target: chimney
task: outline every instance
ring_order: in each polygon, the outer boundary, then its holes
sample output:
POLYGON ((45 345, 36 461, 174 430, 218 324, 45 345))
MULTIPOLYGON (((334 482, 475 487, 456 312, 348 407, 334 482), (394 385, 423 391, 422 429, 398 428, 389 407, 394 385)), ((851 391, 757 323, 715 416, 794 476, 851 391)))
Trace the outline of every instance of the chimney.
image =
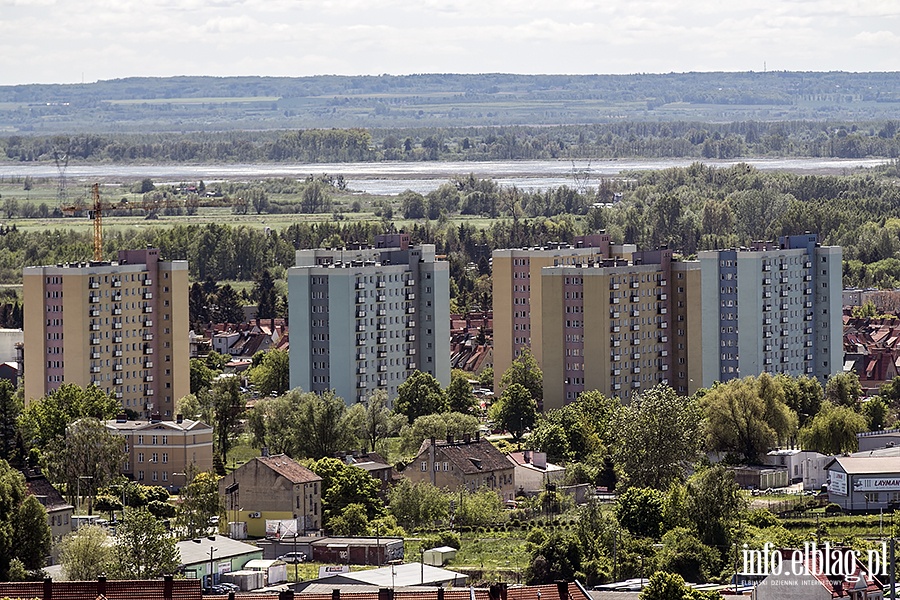
POLYGON ((153 423, 158 423, 161 421, 161 417, 159 413, 152 413, 151 416, 150 422, 153 423))
POLYGON ((503 582, 501 582, 500 584, 499 582, 500 590, 500 594, 501 600, 508 600, 507 593, 507 583, 503 582))
POLYGON ((183 414, 177 414, 176 417, 176 421, 178 424, 182 424, 184 419, 183 414))
POLYGON ((336 588, 332 590, 331 599, 334 600, 340 600, 341 593, 339 588, 336 588))
POLYGON ((452 433, 448 433, 447 436, 447 444, 449 445, 453 445, 454 439, 454 437, 452 433))
POLYGON ((525 464, 526 463, 527 464, 531 462, 531 451, 526 449, 523 454, 525 464))
POLYGON ((393 600, 393 590, 389 588, 380 588, 378 591, 378 600, 393 600))
POLYGON ((173 575, 169 574, 164 576, 164 583, 163 594, 164 600, 172 600, 173 596, 173 575))
POLYGON ((463 440, 466 445, 467 444, 471 443, 471 435, 467 433, 465 435, 464 433, 463 440))
POLYGON ((556 581, 557 589, 560 600, 569 600, 568 584, 564 581, 556 581))
POLYGON ((53 585, 52 578, 48 577, 45 577, 43 583, 43 600, 52 600, 52 591, 53 585))
POLYGON ((480 442, 480 430, 476 430, 475 435, 475 443, 480 442))
POLYGON ((289 589, 290 590, 286 590, 279 592, 279 597, 278 595, 279 600, 294 600, 294 591, 289 589))
POLYGON ((445 590, 443 587, 439 587, 438 590, 437 600, 444 600, 445 598, 445 590))

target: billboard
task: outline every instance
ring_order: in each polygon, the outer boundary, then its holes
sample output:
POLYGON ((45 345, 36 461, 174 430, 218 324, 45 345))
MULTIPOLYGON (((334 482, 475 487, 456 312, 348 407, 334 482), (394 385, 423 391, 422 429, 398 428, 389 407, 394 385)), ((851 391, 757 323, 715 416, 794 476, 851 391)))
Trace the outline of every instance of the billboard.
POLYGON ((285 538, 293 538, 298 535, 297 519, 266 519, 266 538, 278 540, 285 538))
POLYGON ((863 492, 894 491, 900 491, 900 478, 894 477, 882 477, 878 478, 863 478, 855 480, 853 486, 854 491, 863 492))
POLYGON ((847 496, 848 492, 847 477, 846 473, 838 471, 828 470, 828 493, 847 496))

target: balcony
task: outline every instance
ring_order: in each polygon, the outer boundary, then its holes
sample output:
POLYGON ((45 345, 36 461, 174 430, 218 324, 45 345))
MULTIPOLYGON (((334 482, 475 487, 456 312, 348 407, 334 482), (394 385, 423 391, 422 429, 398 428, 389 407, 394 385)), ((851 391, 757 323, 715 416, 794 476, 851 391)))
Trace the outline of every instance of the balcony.
POLYGON ((377 323, 376 327, 378 331, 385 331, 387 328, 387 324, 382 322, 378 323, 377 323))
POLYGON ((633 381, 632 384, 632 388, 636 389, 639 388, 640 388, 641 384, 639 381, 633 381))
POLYGON ((773 348, 771 344, 765 344, 763 348, 764 352, 767 352, 772 351, 772 347, 773 348))
POLYGON ((116 371, 122 371, 123 369, 123 365, 120 363, 115 363, 113 366, 113 370, 116 371))
POLYGON ((660 367, 661 370, 663 371, 667 371, 668 369, 668 364, 662 364, 660 367))
POLYGON ((409 348, 406 353, 407 353, 408 356, 412 356, 416 354, 416 349, 414 348, 409 348))
POLYGON ((153 280, 150 278, 145 278, 142 283, 142 285, 146 286, 150 286, 153 284, 153 280))
POLYGON ((112 314, 118 316, 122 314, 122 309, 119 307, 114 307, 112 311, 112 314))
POLYGON ((620 390, 621 388, 621 384, 617 383, 616 383, 612 385, 612 389, 615 390, 620 390))
POLYGON ((386 344, 386 336, 381 335, 376 338, 376 342, 378 345, 382 345, 386 344))
POLYGON ((638 289, 640 286, 639 282, 635 281, 632 281, 629 286, 630 288, 634 289, 638 289))
POLYGON ((811 295, 812 293, 812 289, 810 288, 805 288, 803 292, 805 296, 806 295, 811 295))
POLYGON ((804 268, 808 268, 807 269, 812 267, 812 263, 810 261, 806 261, 804 264, 804 268))
POLYGON ((663 315, 667 314, 667 308, 665 307, 659 307, 656 314, 663 315))
POLYGON ((152 388, 148 388, 144 390, 144 394, 147 396, 152 396, 154 395, 154 391, 152 388))
POLYGON ((413 319, 411 319, 407 321, 406 327, 409 328, 415 328, 416 326, 416 321, 413 319))
POLYGON ((367 368, 365 367, 360 367, 356 369, 356 374, 359 375, 365 375, 367 372, 367 368))
POLYGON ((668 283, 666 279, 661 279, 658 283, 659 286, 663 287, 667 286, 668 283))
POLYGON ((766 299, 772 297, 772 293, 769 291, 764 291, 762 294, 762 298, 766 299))
POLYGON ((386 300, 386 296, 383 294, 378 294, 376 298, 376 302, 381 303, 385 302, 386 300))
POLYGON ((92 323, 90 326, 90 331, 99 331, 100 329, 100 325, 95 323, 92 323))
POLYGON ((387 366, 386 364, 379 364, 377 368, 377 372, 381 373, 386 372, 388 367, 387 366))
POLYGON ((806 361, 811 361, 813 360, 813 356, 811 354, 808 354, 804 356, 806 361))
POLYGON ((153 297, 153 293, 151 292, 145 292, 143 295, 143 299, 148 300, 152 299, 153 297))
POLYGON ((617 354, 612 354, 611 357, 611 361, 614 362, 619 362, 621 359, 621 355, 617 354))
POLYGON ((630 330, 633 331, 639 331, 641 326, 638 324, 634 324, 630 326, 630 330))
POLYGON ((99 282, 93 281, 91 283, 90 281, 89 288, 92 289, 99 289, 100 285, 99 282))
POLYGON ((762 322, 763 322, 764 325, 771 325, 772 323, 772 319, 767 317, 768 318, 764 318, 762 322))
POLYGON ((152 333, 145 333, 143 336, 143 340, 146 341, 151 341, 155 338, 154 337, 152 333))
POLYGON ((123 356, 123 351, 121 350, 114 350, 113 352, 113 356, 117 358, 119 358, 123 356))
POLYGON ((807 347, 812 347, 813 343, 812 340, 807 340, 804 342, 804 346, 807 347))
POLYGON ((365 282, 357 282, 355 285, 355 289, 358 290, 364 290, 366 286, 365 282))
POLYGON ((357 384, 357 388, 361 389, 365 389, 367 387, 367 383, 364 381, 358 381, 357 384))
POLYGON ((358 352, 356 356, 356 360, 363 361, 361 360, 366 360, 366 353, 362 352, 358 352))
POLYGON ((618 326, 613 326, 610 329, 612 334, 613 333, 619 333, 620 331, 620 327, 618 326))
POLYGON ((414 334, 408 334, 406 337, 406 341, 409 342, 415 342, 416 340, 416 335, 414 334))
POLYGON ((780 305, 780 310, 785 311, 783 310, 788 310, 788 308, 789 308, 787 303, 784 303, 780 305))
POLYGON ((767 365, 771 365, 773 361, 772 362, 772 358, 765 358, 763 362, 767 365))
POLYGON ((765 272, 771 271, 771 265, 767 264, 763 264, 762 267, 762 271, 765 272))
POLYGON ((118 391, 112 393, 112 396, 117 399, 122 399, 123 395, 122 392, 118 391))
POLYGON ((113 385, 121 385, 123 384, 123 380, 120 376, 119 378, 114 378, 113 381, 113 385))
POLYGON ((121 344, 123 340, 123 338, 121 334, 113 336, 112 340, 114 344, 121 344))
POLYGON ((92 317, 97 317, 100 315, 100 311, 97 309, 90 309, 89 312, 89 316, 92 317))
POLYGON ((98 352, 91 352, 90 357, 91 359, 96 360, 100 359, 101 358, 101 354, 98 352))
POLYGON ((414 307, 411 306, 406 308, 406 314, 415 314, 416 310, 415 307, 414 307))
POLYGON ((667 294, 665 293, 661 293, 657 295, 657 299, 660 301, 666 301, 667 299, 667 294))
POLYGON ((148 319, 143 322, 143 326, 146 328, 149 328, 153 326, 153 321, 148 319))
POLYGON ((617 319, 621 316, 620 315, 619 311, 611 311, 610 314, 610 318, 613 319, 617 319))
POLYGON ((90 368, 90 372, 93 373, 98 373, 101 371, 101 367, 99 366, 93 366, 90 368))
POLYGON ((112 327, 115 331, 116 330, 122 329, 123 325, 122 326, 122 322, 118 321, 114 322, 113 321, 112 327))
POLYGON ((771 285, 772 281, 773 280, 769 277, 764 277, 762 281, 762 284, 765 285, 771 285))
POLYGON ((660 357, 667 357, 668 355, 668 354, 667 350, 660 350, 658 354, 659 354, 660 357))
POLYGON ((357 296, 356 297, 356 303, 359 304, 363 304, 367 301, 366 300, 365 296, 359 295, 357 296))
POLYGON ((632 303, 636 303, 640 301, 640 300, 639 296, 635 295, 631 295, 633 296, 630 296, 630 302, 632 303))
POLYGON ((99 338, 91 338, 90 340, 90 344, 93 345, 98 345, 101 343, 101 339, 99 338))
POLYGON ((358 310, 356 313, 356 318, 365 318, 367 315, 366 311, 364 310, 358 310))
POLYGON ((153 353, 153 347, 149 346, 145 346, 143 349, 143 353, 146 355, 152 355, 153 353))
POLYGON ((620 340, 612 340, 611 342, 611 346, 615 348, 620 347, 621 343, 620 340))
POLYGON ((116 292, 111 296, 112 301, 116 302, 120 302, 122 300, 122 296, 121 292, 116 292))
POLYGON ((377 358, 382 359, 387 358, 387 352, 382 350, 377 352, 377 358))
POLYGON ((668 327, 668 323, 665 321, 663 321, 659 323, 658 326, 660 329, 665 329, 668 327))
POLYGON ((668 339, 667 336, 663 335, 664 336, 659 337, 659 342, 662 343, 667 343, 668 339))
POLYGON ((610 299, 610 303, 614 305, 616 305, 620 304, 620 298, 618 297, 611 297, 610 299))
POLYGON ((633 360, 636 360, 640 359, 641 355, 639 352, 636 352, 632 354, 631 357, 633 360))
POLYGON ((639 338, 635 337, 631 339, 631 344, 634 345, 639 345, 641 340, 639 338))
POLYGON ((611 283, 610 286, 610 290, 618 290, 620 286, 619 285, 618 283, 611 283))
POLYGON ((630 316, 632 317, 636 317, 640 316, 640 312, 638 309, 634 309, 630 311, 630 316))
POLYGON ((91 295, 90 297, 89 295, 89 303, 93 303, 92 304, 101 302, 100 301, 100 297, 98 296, 91 295))
POLYGON ((154 364, 153 362, 148 360, 144 362, 143 366, 145 369, 149 369, 153 368, 154 364))
POLYGON ((153 311, 153 307, 151 306, 147 306, 143 307, 143 313, 148 314, 152 313, 153 311))
POLYGON ((122 284, 121 285, 121 280, 113 280, 111 283, 112 287, 115 288, 120 288, 122 284))
POLYGON ((632 368, 632 373, 634 374, 638 374, 641 372, 641 368, 636 366, 632 368))
POLYGON ((388 383, 386 379, 379 379, 378 382, 378 386, 381 387, 387 387, 388 383))
POLYGON ((415 284, 415 280, 412 278, 408 278, 404 282, 406 286, 412 286, 415 284))
POLYGON ((366 342, 366 340, 364 336, 362 337, 357 337, 356 341, 356 345, 359 346, 365 346, 366 342))
POLYGON ((376 311, 376 316, 382 317, 386 316, 386 310, 387 309, 381 308, 376 311))
POLYGON ((405 295, 405 299, 408 301, 411 301, 416 299, 416 294, 411 292, 405 295))
POLYGON ((611 371, 611 375, 614 376, 619 376, 621 372, 622 371, 618 368, 613 368, 611 371))
POLYGON ((356 326, 356 331, 360 333, 365 332, 366 330, 366 325, 362 324, 360 324, 356 326))
POLYGON ((806 282, 811 282, 812 280, 812 276, 810 275, 806 275, 803 277, 803 281, 806 282))

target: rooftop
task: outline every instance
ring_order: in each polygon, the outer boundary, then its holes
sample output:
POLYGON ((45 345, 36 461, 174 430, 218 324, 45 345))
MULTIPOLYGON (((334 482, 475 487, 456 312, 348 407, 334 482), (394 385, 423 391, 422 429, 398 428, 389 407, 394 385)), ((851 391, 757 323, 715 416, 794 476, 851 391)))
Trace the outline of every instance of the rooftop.
POLYGON ((284 454, 256 457, 255 460, 273 470, 293 483, 304 483, 321 481, 322 478, 309 469, 301 465, 293 459, 284 454))

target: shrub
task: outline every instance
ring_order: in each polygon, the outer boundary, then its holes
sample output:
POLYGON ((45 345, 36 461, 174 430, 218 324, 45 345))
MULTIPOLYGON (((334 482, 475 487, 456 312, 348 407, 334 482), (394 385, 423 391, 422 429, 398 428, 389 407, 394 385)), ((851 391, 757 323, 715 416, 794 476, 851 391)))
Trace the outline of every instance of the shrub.
POLYGON ((833 503, 829 503, 825 508, 825 515, 836 515, 842 513, 842 509, 839 504, 833 503))

